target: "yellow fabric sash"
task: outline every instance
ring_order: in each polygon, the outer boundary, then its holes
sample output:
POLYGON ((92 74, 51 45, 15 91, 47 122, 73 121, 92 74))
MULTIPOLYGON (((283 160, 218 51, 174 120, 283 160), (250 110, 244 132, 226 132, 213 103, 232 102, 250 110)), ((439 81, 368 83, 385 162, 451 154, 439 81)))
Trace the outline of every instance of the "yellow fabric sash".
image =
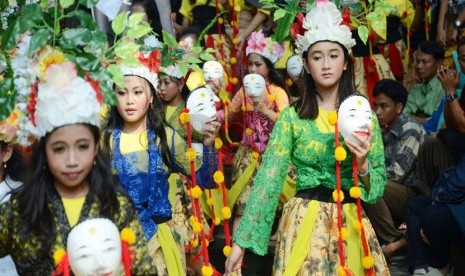
POLYGON ((165 261, 167 267, 168 275, 171 276, 186 275, 181 261, 181 254, 174 239, 171 231, 167 224, 163 223, 158 225, 157 235, 158 237, 165 261))
POLYGON ((288 264, 283 276, 293 276, 297 274, 301 267, 309 250, 311 242, 311 233, 313 230, 317 214, 320 207, 319 205, 319 201, 311 200, 308 205, 307 211, 303 220, 294 244, 289 260, 288 264))

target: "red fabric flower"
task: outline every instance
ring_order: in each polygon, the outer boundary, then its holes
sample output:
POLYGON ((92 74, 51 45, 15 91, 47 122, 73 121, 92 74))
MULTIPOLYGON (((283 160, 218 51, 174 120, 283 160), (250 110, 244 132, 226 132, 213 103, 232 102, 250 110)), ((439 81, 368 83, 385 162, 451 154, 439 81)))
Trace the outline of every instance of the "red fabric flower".
POLYGON ((305 29, 302 27, 304 18, 304 16, 300 11, 297 15, 297 22, 292 24, 291 28, 290 33, 293 39, 297 40, 297 35, 302 35, 305 33, 305 29))
POLYGON ((351 25, 350 20, 351 22, 350 15, 350 11, 348 7, 344 6, 343 8, 342 19, 343 19, 341 23, 341 25, 345 25, 350 28, 351 28, 351 25))
POLYGON ((31 92, 29 95, 29 102, 26 108, 26 109, 28 112, 28 116, 33 125, 36 126, 35 119, 35 107, 37 102, 38 90, 38 82, 36 82, 31 85, 31 92))
POLYGON ((151 72, 155 73, 159 73, 160 69, 161 61, 160 53, 159 50, 153 50, 147 58, 143 56, 140 56, 139 59, 140 63, 148 68, 151 72))
POLYGON ((90 84, 93 89, 95 90, 98 102, 101 104, 103 104, 103 95, 100 88, 100 83, 97 81, 93 79, 86 73, 85 76, 86 81, 90 84))

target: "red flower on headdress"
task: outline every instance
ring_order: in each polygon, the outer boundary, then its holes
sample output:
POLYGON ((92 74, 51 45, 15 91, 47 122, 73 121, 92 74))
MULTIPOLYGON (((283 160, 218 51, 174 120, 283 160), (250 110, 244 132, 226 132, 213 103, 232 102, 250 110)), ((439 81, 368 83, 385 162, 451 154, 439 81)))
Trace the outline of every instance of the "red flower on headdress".
POLYGON ((151 72, 155 73, 159 73, 160 70, 161 60, 160 54, 159 50, 153 50, 147 58, 145 56, 141 55, 139 58, 140 63, 148 68, 151 72))
POLYGON ((300 11, 297 15, 297 22, 292 24, 291 28, 290 33, 293 39, 297 40, 297 35, 302 35, 305 33, 305 29, 303 28, 303 24, 304 16, 300 11))
POLYGON ((341 25, 345 25, 350 28, 351 28, 351 25, 350 20, 351 22, 350 15, 350 11, 348 7, 344 6, 343 8, 342 19, 343 19, 341 23, 341 25))
POLYGON ((38 90, 38 82, 36 82, 31 85, 31 92, 29 95, 29 102, 26 108, 26 109, 28 112, 28 116, 33 125, 36 126, 35 119, 35 107, 37 102, 38 90))
POLYGON ((91 78, 87 72, 85 75, 85 77, 86 81, 90 84, 93 89, 95 90, 98 102, 101 104, 103 104, 103 95, 100 88, 100 83, 97 81, 91 78))

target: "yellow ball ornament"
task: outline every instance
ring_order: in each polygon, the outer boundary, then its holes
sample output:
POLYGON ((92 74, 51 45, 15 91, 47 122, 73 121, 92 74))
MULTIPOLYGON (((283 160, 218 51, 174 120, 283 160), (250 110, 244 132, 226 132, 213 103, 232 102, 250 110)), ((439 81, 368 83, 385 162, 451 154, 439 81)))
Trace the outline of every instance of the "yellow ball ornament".
POLYGON ((180 118, 179 119, 181 124, 185 125, 186 124, 190 121, 190 117, 189 113, 185 112, 183 112, 180 114, 180 118))
POLYGON ((218 39, 215 41, 217 45, 222 45, 223 41, 220 39, 218 39))
POLYGON ((351 197, 354 198, 360 198, 361 194, 361 189, 358 187, 353 187, 349 190, 351 191, 349 192, 351 197))
POLYGON ((225 257, 229 257, 230 254, 232 249, 231 246, 226 245, 225 247, 224 245, 223 252, 225 256, 225 257))
POLYGON ((196 199, 200 198, 201 194, 202 196, 202 191, 200 187, 198 186, 196 186, 191 189, 192 195, 192 197, 196 199))
POLYGON ((216 184, 220 184, 224 182, 224 176, 223 172, 222 172, 218 170, 218 171, 215 172, 213 176, 214 180, 216 184))
POLYGON ((255 151, 252 153, 252 157, 256 160, 260 159, 259 158, 259 153, 255 151))
POLYGON ((373 257, 369 255, 370 256, 365 256, 362 261, 362 264, 365 269, 369 269, 373 267, 374 265, 374 259, 373 257))
POLYGON ((195 248, 199 245, 199 243, 198 239, 196 239, 192 241, 191 244, 192 247, 195 248))
POLYGON ((221 139, 219 138, 215 138, 215 149, 219 150, 223 145, 223 143, 221 139))
POLYGON ((334 126, 337 122, 338 118, 337 113, 335 111, 331 111, 328 115, 328 120, 329 124, 334 126))
POLYGON ((216 226, 220 225, 221 221, 221 219, 217 217, 215 217, 214 220, 215 227, 216 226))
POLYGON ((226 206, 222 208, 221 211, 223 218, 227 220, 227 219, 231 218, 231 211, 229 207, 226 206))
POLYGON ((343 241, 347 240, 348 234, 348 232, 346 228, 344 227, 342 227, 340 231, 340 233, 342 240, 345 240, 343 241))
POLYGON ((340 162, 345 160, 347 156, 347 153, 345 149, 341 146, 340 146, 335 149, 335 159, 340 162))
POLYGON ((238 78, 237 77, 233 77, 231 81, 232 84, 235 85, 238 83, 238 78))
POLYGON ((197 222, 194 222, 192 226, 193 232, 197 234, 201 232, 202 230, 202 226, 200 222, 196 221, 197 222))
POLYGON ((287 86, 291 86, 293 83, 292 79, 288 78, 286 80, 286 84, 287 86))
POLYGON ((212 206, 214 203, 213 199, 212 198, 208 198, 207 200, 207 204, 208 206, 212 206))
MULTIPOLYGON (((338 196, 338 190, 336 190, 338 189, 334 190, 332 194, 334 202, 337 202, 338 196)), ((341 203, 344 199, 344 195, 341 189, 339 192, 339 196, 341 203)))
POLYGON ((218 18, 218 22, 219 24, 223 24, 224 21, 223 18, 218 18))
POLYGON ((191 215, 189 219, 191 226, 196 220, 195 216, 191 215))
POLYGON ((253 132, 254 131, 250 128, 247 128, 246 130, 246 134, 247 136, 251 136, 253 132))
POLYGON ((235 57, 231 57, 230 60, 230 64, 236 64, 237 63, 237 59, 235 57))
POLYGON ((235 45, 239 44, 237 43, 239 42, 237 37, 235 37, 234 39, 233 37, 232 43, 235 45))
POLYGON ((236 12, 240 12, 241 11, 241 7, 238 5, 237 4, 234 8, 234 9, 236 12))
POLYGON ((344 268, 345 267, 339 266, 337 270, 337 275, 340 276, 346 276, 346 272, 344 268))
POLYGON ((226 64, 227 63, 223 60, 220 61, 220 62, 222 66, 225 66, 226 64))
POLYGON ((186 159, 191 162, 196 160, 197 153, 194 148, 189 148, 186 153, 186 159))
POLYGON ((54 254, 53 257, 55 264, 56 265, 57 265, 62 261, 66 254, 66 251, 62 248, 58 249, 54 254))
POLYGON ((134 244, 136 239, 136 236, 133 230, 129 228, 124 228, 121 232, 120 237, 121 235, 121 240, 125 241, 126 242, 130 245, 134 244))
POLYGON ((207 266, 205 264, 202 268, 202 275, 205 276, 212 276, 213 274, 213 268, 211 266, 207 266))

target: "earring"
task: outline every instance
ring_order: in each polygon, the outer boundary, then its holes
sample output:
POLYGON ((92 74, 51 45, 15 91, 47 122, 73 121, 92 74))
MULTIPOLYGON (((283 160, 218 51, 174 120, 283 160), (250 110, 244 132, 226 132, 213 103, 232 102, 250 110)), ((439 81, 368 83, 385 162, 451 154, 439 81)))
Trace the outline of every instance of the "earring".
POLYGON ((4 169, 8 168, 7 167, 7 163, 4 163, 3 166, 4 169))
POLYGON ((96 160, 94 160, 93 164, 95 167, 96 163, 96 160))

